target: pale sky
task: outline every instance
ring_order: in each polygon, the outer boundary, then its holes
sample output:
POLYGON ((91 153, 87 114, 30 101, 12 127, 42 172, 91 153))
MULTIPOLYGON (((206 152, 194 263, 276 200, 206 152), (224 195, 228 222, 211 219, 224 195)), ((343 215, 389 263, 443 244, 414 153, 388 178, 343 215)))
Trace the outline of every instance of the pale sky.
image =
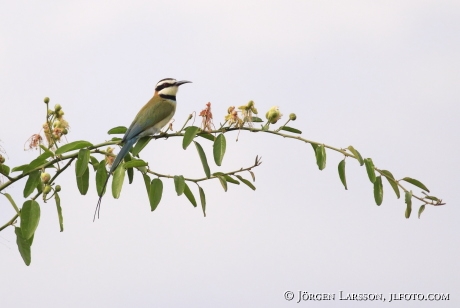
MULTIPOLYGON (((212 144, 204 139, 199 141, 206 151, 212 172, 229 171, 251 165, 258 154, 264 163, 255 170, 257 191, 231 184, 225 193, 216 179, 202 184, 207 196, 207 218, 183 196, 177 198, 172 181, 164 180, 163 198, 155 212, 151 212, 142 177, 136 173, 132 186, 126 183, 118 201, 106 194, 98 222, 91 221, 97 198, 92 169, 88 195, 79 195, 72 166, 59 180, 65 232, 60 233, 55 204, 41 202, 41 217, 32 248, 32 264, 26 267, 18 252, 13 227, 0 232, 1 307, 244 307, 355 307, 361 303, 350 301, 297 302, 299 291, 314 293, 382 293, 388 301, 365 302, 365 307, 459 307, 460 301, 459 189, 458 128, 460 92, 460 2, 456 1, 192 1, 17 1, 3 2, 0 11, 0 145, 7 154, 6 164, 12 167, 30 162, 38 152, 23 151, 26 140, 41 129, 45 113, 44 96, 50 96, 50 105, 61 104, 71 127, 68 141, 87 140, 96 144, 112 138, 105 133, 114 126, 129 125, 140 108, 150 99, 157 81, 167 77, 194 81, 180 87, 174 128, 179 129, 191 112, 198 112, 211 101, 216 125, 222 122, 228 107, 254 100, 262 118, 271 106, 278 105, 285 117, 294 111, 299 119, 291 125, 303 131, 302 137, 341 148, 353 145, 365 157, 371 157, 377 167, 390 170, 397 178, 410 177, 418 179, 448 204, 440 207, 427 206, 420 220, 416 216, 420 203, 415 201, 411 218, 406 220, 404 199, 397 199, 385 180, 383 205, 376 207, 364 166, 347 159, 348 191, 344 190, 336 170, 342 156, 329 151, 326 170, 319 171, 310 145, 270 135, 244 132, 227 134, 227 152, 221 168, 212 162, 212 144), (401 301, 388 303, 390 293, 450 293, 450 301, 401 301), (294 291, 294 300, 286 301, 285 291, 294 291)), ((197 177, 205 176, 194 146, 184 151, 179 138, 151 142, 141 156, 159 173, 197 177)), ((15 214, 7 199, 0 195, 0 226, 15 214)), ((24 180, 7 189, 19 205, 23 203, 24 180)), ((419 195, 421 189, 407 185, 419 195)), ((199 190, 191 186, 197 198, 199 190)))

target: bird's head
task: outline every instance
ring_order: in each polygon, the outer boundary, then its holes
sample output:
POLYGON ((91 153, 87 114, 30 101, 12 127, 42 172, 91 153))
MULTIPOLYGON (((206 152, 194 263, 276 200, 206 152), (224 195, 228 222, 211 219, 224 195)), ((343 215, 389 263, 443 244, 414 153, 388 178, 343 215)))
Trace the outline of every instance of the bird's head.
POLYGON ((167 78, 160 80, 157 84, 155 88, 155 95, 159 95, 161 97, 175 100, 175 97, 179 86, 186 83, 192 83, 189 81, 177 81, 176 79, 170 78, 167 78))

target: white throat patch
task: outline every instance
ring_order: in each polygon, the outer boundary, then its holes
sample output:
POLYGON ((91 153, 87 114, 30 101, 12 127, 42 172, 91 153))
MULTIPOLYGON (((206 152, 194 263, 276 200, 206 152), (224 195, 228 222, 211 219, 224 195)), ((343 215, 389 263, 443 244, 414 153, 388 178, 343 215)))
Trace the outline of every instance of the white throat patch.
POLYGON ((176 94, 178 91, 178 86, 171 86, 160 90, 159 93, 160 94, 172 96, 176 96, 176 94))

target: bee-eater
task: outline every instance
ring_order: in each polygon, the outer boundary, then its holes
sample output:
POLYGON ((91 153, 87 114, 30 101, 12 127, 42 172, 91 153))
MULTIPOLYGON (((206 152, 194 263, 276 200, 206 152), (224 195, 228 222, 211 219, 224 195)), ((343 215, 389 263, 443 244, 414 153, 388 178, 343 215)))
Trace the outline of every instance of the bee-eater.
POLYGON ((190 83, 190 81, 178 81, 172 78, 166 78, 159 81, 156 85, 154 95, 138 113, 125 134, 121 142, 123 145, 120 151, 117 155, 111 167, 106 181, 103 187, 101 195, 98 201, 93 221, 94 220, 97 212, 99 218, 99 213, 102 197, 110 177, 118 166, 134 145, 141 137, 154 135, 161 131, 162 128, 169 123, 175 113, 176 107, 176 96, 179 86, 186 83, 190 83))

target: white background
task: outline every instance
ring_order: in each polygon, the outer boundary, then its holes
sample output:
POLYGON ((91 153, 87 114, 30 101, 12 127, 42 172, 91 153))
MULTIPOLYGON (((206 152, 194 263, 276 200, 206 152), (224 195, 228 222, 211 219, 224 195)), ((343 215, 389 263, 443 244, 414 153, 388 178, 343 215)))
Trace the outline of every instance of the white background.
MULTIPOLYGON (((157 210, 151 213, 141 175, 136 173, 133 185, 126 184, 118 201, 107 195, 102 202, 101 220, 91 222, 97 199, 92 170, 90 190, 85 197, 78 194, 72 166, 60 179, 65 232, 60 233, 54 202, 41 203, 42 215, 33 243, 31 267, 25 266, 18 252, 12 227, 0 233, 0 306, 9 307, 295 307, 299 291, 330 293, 383 293, 389 300, 389 293, 450 293, 450 302, 365 302, 366 307, 459 307, 459 148, 458 131, 460 88, 460 5, 458 1, 166 1, 3 1, 0 11, 0 144, 7 156, 7 164, 12 167, 31 161, 38 152, 22 150, 27 139, 41 128, 45 114, 44 96, 61 105, 72 128, 67 141, 88 140, 96 144, 112 138, 105 133, 114 126, 129 125, 139 109, 148 101, 158 80, 169 77, 194 81, 180 88, 174 126, 178 130, 191 112, 199 112, 209 100, 212 104, 215 125, 221 123, 228 107, 254 100, 262 118, 272 105, 278 105, 286 118, 293 111, 299 119, 291 125, 303 131, 303 137, 338 147, 355 146, 364 157, 372 157, 377 167, 390 170, 398 179, 407 176, 417 178, 448 204, 440 207, 428 206, 420 219, 416 219, 419 203, 415 201, 411 219, 404 218, 405 205, 384 180, 384 200, 380 208, 374 204, 372 188, 365 171, 356 161, 347 160, 348 191, 344 190, 336 170, 342 155, 328 151, 327 169, 319 171, 310 145, 269 135, 244 132, 227 134, 227 151, 222 168, 213 165, 211 142, 201 139, 213 171, 228 171, 251 165, 256 155, 263 156, 263 164, 255 170, 257 191, 231 184, 225 194, 217 180, 203 183, 208 203, 207 218, 183 196, 176 197, 172 181, 164 180, 164 196, 157 210), (297 297, 288 303, 282 295, 291 289, 297 297)), ((154 171, 200 178, 204 175, 198 155, 193 146, 184 152, 180 138, 153 141, 142 154, 154 171)), ((320 307, 356 307, 357 302, 337 301, 333 302, 302 302, 298 305, 320 307)), ((0 196, 0 224, 10 219, 15 212, 6 199, 0 196)), ((22 205, 23 180, 6 190, 22 205)), ((198 189, 190 186, 198 199, 198 189)))

